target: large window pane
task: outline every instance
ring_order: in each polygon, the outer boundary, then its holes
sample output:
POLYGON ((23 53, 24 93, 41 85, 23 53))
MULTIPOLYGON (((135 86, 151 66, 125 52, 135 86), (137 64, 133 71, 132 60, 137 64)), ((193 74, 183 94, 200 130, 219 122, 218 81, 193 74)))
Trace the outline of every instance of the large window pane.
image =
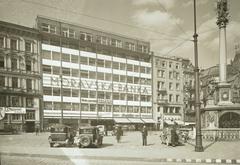
POLYGON ((60 53, 56 52, 52 52, 52 58, 53 60, 60 61, 60 53))

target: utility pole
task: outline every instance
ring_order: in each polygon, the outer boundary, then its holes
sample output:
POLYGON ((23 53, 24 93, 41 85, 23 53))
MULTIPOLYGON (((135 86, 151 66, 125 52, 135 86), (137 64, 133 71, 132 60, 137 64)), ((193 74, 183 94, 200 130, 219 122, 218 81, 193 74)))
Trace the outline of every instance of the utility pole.
POLYGON ((195 151, 198 152, 203 152, 202 140, 201 131, 201 119, 200 104, 199 81, 199 76, 198 59, 198 44, 197 46, 198 39, 197 41, 198 34, 196 32, 196 0, 194 0, 194 36, 193 34, 194 42, 194 48, 195 66, 194 70, 195 76, 195 104, 196 122, 196 140, 195 151))

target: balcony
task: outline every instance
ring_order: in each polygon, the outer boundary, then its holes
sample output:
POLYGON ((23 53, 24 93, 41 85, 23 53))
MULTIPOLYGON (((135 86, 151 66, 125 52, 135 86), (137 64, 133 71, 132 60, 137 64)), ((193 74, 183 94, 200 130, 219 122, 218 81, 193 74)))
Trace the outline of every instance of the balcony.
POLYGON ((6 68, 4 67, 5 68, 0 68, 0 73, 7 73, 9 75, 13 75, 15 74, 19 76, 20 75, 28 77, 31 76, 40 77, 40 75, 39 71, 30 71, 19 69, 6 68))
POLYGON ((167 89, 165 88, 158 88, 158 92, 161 93, 167 93, 167 89))
POLYGON ((29 89, 19 88, 15 88, 9 87, 3 86, 5 87, 0 87, 0 93, 7 94, 12 94, 21 95, 25 95, 40 96, 41 95, 39 90, 29 89))
POLYGON ((157 103, 160 104, 167 104, 168 102, 169 101, 165 98, 157 98, 157 103))

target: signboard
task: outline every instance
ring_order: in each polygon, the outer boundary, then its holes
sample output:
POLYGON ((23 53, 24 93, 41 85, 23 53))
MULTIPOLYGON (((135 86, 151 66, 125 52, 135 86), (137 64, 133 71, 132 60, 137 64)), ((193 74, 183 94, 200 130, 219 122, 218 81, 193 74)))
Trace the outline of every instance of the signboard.
POLYGON ((8 114, 26 114, 26 108, 16 107, 6 107, 5 109, 5 113, 8 114))
MULTIPOLYGON (((80 80, 68 78, 62 78, 62 86, 65 87, 72 87, 84 89, 89 90, 89 89, 109 91, 118 92, 136 93, 147 94, 151 94, 152 90, 150 84, 148 87, 147 85, 143 86, 131 84, 127 84, 112 82, 100 81, 84 79, 80 80)), ((43 82, 44 86, 59 86, 60 88, 61 83, 61 79, 57 77, 49 77, 45 76, 43 82)))

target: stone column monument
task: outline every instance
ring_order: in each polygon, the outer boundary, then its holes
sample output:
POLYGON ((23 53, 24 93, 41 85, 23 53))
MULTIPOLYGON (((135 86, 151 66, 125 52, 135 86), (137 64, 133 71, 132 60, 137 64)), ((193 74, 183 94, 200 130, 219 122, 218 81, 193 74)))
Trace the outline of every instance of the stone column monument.
POLYGON ((218 0, 217 7, 217 12, 218 16, 217 17, 217 22, 216 22, 219 28, 219 74, 218 93, 218 105, 227 105, 232 104, 231 99, 230 84, 226 82, 227 78, 227 55, 226 36, 226 27, 229 21, 228 19, 229 13, 228 11, 227 0, 218 0))

